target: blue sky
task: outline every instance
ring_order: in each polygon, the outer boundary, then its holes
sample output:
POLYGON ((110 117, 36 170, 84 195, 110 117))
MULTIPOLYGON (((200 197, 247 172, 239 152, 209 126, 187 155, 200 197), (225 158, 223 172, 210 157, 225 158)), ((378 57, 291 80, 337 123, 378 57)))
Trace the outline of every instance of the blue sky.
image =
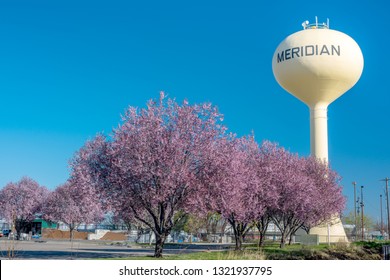
POLYGON ((330 165, 343 177, 344 194, 348 197, 347 211, 353 209, 353 181, 365 186, 366 210, 374 219, 379 219, 379 195, 384 191, 384 183, 378 180, 390 175, 390 129, 389 125, 390 93, 388 89, 390 57, 388 53, 390 22, 387 18, 387 5, 385 1, 370 1, 357 5, 355 1, 314 1, 310 2, 272 1, 81 1, 36 1, 0 0, 0 187, 25 175, 29 176, 51 189, 66 181, 68 174, 67 162, 87 139, 102 131, 108 134, 119 122, 120 116, 129 105, 141 107, 151 98, 157 98, 160 90, 181 102, 186 97, 190 103, 209 101, 216 105, 225 116, 226 125, 239 135, 247 135, 253 130, 258 141, 268 139, 304 156, 310 154, 309 127, 309 111, 305 105, 284 91, 274 79, 271 65, 274 50, 286 36, 300 30, 303 20, 314 21, 315 15, 322 22, 329 18, 331 28, 344 32, 356 40, 363 52, 365 65, 361 79, 351 90, 330 105, 328 112, 329 146, 330 165))

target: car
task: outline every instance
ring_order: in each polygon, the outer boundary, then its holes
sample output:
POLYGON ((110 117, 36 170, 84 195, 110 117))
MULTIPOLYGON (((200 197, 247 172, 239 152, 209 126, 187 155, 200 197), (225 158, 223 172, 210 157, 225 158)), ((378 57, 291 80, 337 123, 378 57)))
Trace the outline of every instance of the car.
POLYGON ((0 237, 3 237, 4 236, 2 232, 0 232, 0 237))
POLYGON ((2 230, 3 237, 4 236, 8 236, 10 234, 11 230, 9 229, 6 229, 2 230))

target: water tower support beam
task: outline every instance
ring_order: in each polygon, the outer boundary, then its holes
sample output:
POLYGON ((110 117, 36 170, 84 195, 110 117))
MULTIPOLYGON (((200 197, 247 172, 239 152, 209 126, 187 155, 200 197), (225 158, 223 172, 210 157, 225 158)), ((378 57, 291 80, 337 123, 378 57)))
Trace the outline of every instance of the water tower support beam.
POLYGON ((328 163, 328 144, 327 121, 327 105, 319 104, 321 105, 310 106, 310 139, 311 155, 328 163))

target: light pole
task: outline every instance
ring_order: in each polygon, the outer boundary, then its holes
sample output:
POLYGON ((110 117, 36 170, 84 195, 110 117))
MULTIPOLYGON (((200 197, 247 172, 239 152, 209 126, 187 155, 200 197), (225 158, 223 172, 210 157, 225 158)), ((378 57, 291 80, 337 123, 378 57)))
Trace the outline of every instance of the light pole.
POLYGON ((364 205, 363 194, 363 190, 364 186, 361 186, 361 206, 360 204, 361 208, 361 225, 362 229, 361 227, 362 233, 362 241, 364 241, 364 205))
POLYGON ((386 183, 386 189, 385 193, 386 191, 387 208, 387 239, 390 240, 390 221, 389 204, 389 195, 388 186, 388 182, 390 179, 386 177, 386 178, 380 181, 385 181, 386 183))
POLYGON ((380 212, 381 222, 380 231, 383 238, 383 218, 382 203, 382 193, 380 196, 380 212))
MULTIPOLYGON (((360 216, 360 202, 359 204, 360 200, 360 197, 358 197, 356 201, 357 209, 357 217, 360 216)), ((359 229, 358 226, 360 227, 360 224, 359 226, 358 223, 356 225, 357 227, 356 236, 356 240, 357 242, 357 238, 359 231, 360 233, 360 228, 359 229)))
POLYGON ((357 202, 356 197, 356 182, 352 182, 352 183, 354 187, 354 212, 355 228, 355 240, 356 242, 357 234, 357 211, 356 206, 357 202))

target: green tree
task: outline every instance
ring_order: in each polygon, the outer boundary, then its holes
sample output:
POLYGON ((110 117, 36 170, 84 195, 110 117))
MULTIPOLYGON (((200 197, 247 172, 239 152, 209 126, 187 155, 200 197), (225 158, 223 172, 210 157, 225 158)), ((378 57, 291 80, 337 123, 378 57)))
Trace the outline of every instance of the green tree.
MULTIPOLYGON (((362 218, 361 213, 358 214, 356 218, 357 224, 355 221, 354 211, 349 211, 346 215, 342 217, 342 221, 344 225, 353 225, 356 227, 354 228, 349 230, 349 233, 347 229, 347 234, 353 236, 357 236, 358 239, 361 236, 362 232, 362 218)), ((375 229, 375 223, 374 219, 370 216, 368 215, 364 215, 363 221, 364 229, 365 233, 375 229)))

